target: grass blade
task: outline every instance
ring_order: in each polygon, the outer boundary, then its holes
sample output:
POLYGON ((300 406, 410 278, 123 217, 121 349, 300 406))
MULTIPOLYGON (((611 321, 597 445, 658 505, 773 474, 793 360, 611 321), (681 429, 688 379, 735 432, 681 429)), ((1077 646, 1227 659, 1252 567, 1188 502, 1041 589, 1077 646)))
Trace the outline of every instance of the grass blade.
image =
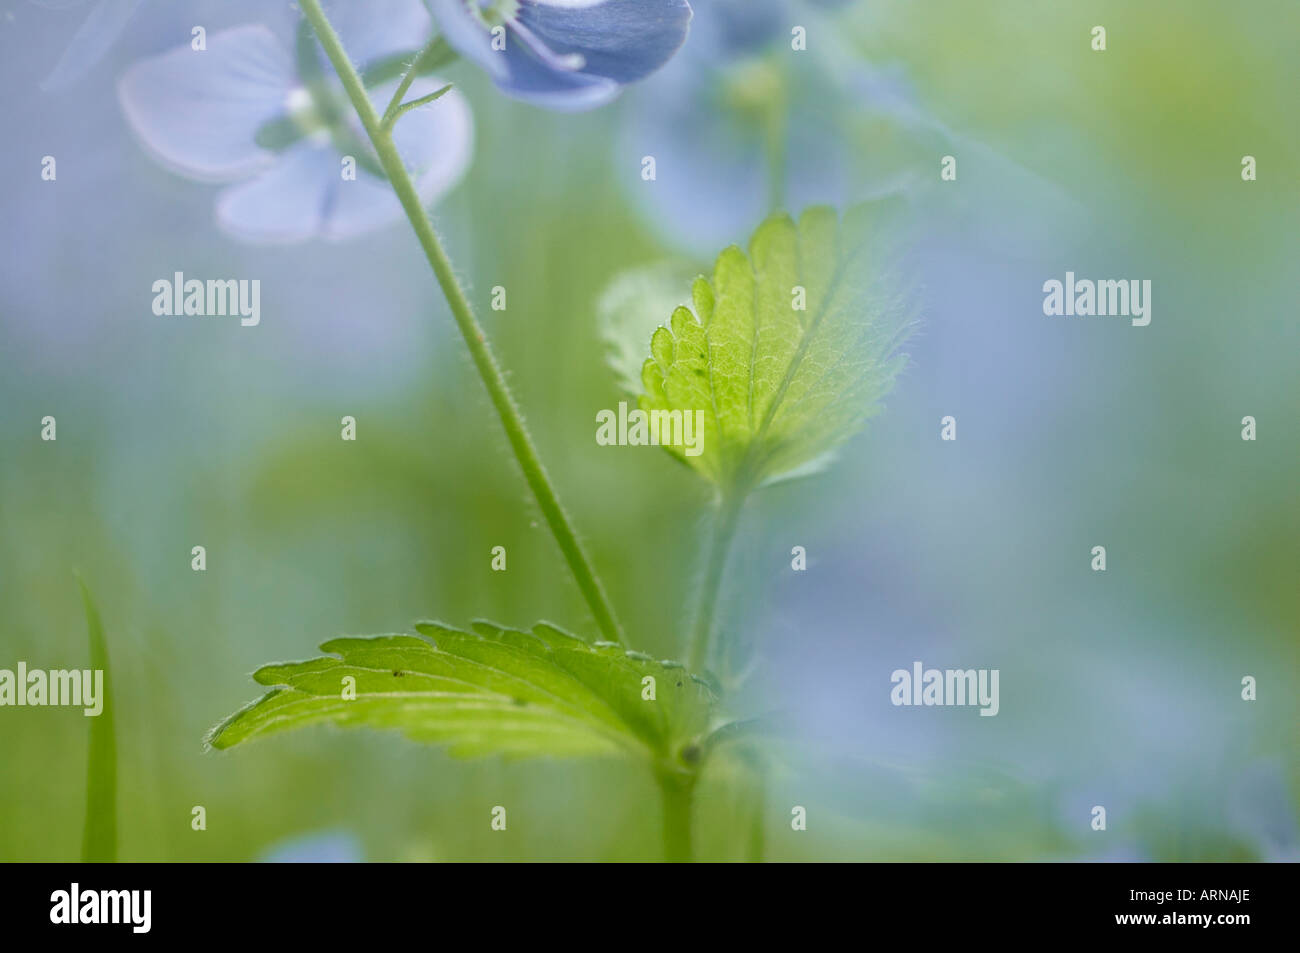
POLYGON ((84 582, 78 577, 87 619, 91 670, 103 670, 103 712, 91 719, 89 738, 87 778, 87 800, 81 862, 110 863, 116 861, 117 839, 116 821, 117 765, 114 721, 107 648, 99 613, 92 597, 84 582))

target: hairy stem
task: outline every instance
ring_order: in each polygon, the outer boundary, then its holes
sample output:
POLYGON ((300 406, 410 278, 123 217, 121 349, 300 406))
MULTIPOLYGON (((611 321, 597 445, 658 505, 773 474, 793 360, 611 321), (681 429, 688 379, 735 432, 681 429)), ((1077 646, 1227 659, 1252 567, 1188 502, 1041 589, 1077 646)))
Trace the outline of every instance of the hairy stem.
POLYGON ((397 121, 409 111, 434 102, 453 88, 451 84, 448 84, 433 92, 409 101, 398 104, 390 117, 383 120, 384 129, 390 130, 397 121))
POLYGON ((395 119, 395 114, 414 81, 419 62, 428 48, 426 47, 411 63, 399 82, 381 119, 381 124, 385 129, 390 128, 395 119))
MULTIPOLYGON (((417 76, 423 72, 453 58, 454 54, 442 36, 436 36, 410 63, 403 75, 381 118, 381 127, 386 130, 390 130, 397 120, 408 109, 436 98, 450 88, 449 84, 437 93, 421 99, 411 104, 403 104, 403 100, 417 76)), ((363 86, 367 82, 363 76, 363 86)))
POLYGON ((319 0, 302 0, 301 7, 336 71, 419 240, 505 430, 508 441, 554 537, 605 639, 626 645, 623 633, 604 589, 574 531, 547 474, 499 366, 473 311, 391 136, 371 102, 362 81, 323 10, 319 0))
POLYGON ((701 671, 710 661, 714 614, 729 553, 738 525, 746 494, 742 491, 732 489, 723 496, 715 520, 713 532, 706 557, 705 572, 694 622, 691 629, 687 652, 687 664, 691 672, 701 671))
POLYGON ((670 769, 662 769, 656 772, 656 779, 660 788, 663 817, 663 833, 664 859, 671 863, 689 863, 693 860, 692 837, 692 815, 696 778, 694 774, 685 775, 670 769))

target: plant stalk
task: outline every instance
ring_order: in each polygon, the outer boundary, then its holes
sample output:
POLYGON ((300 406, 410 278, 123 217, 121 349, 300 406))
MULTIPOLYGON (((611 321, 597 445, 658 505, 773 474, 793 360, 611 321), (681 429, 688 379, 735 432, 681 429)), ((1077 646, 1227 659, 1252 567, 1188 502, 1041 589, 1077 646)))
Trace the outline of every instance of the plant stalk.
POLYGON ((699 672, 709 664, 710 658, 714 614, 731 546, 737 531, 746 493, 740 490, 730 490, 725 493, 719 506, 706 558, 705 573, 695 619, 691 629, 687 653, 688 671, 699 672))
POLYGON ((385 128, 339 38, 322 9, 320 0, 302 0, 301 7, 334 67, 368 135, 383 168, 419 240, 506 433, 508 441, 554 537, 605 639, 626 645, 623 632, 606 593, 570 523, 547 474, 493 352, 465 294, 391 136, 391 131, 385 128))
POLYGON ((692 815, 696 775, 685 774, 669 769, 656 770, 656 779, 660 788, 663 817, 664 860, 671 863, 689 863, 693 860, 692 837, 692 815))

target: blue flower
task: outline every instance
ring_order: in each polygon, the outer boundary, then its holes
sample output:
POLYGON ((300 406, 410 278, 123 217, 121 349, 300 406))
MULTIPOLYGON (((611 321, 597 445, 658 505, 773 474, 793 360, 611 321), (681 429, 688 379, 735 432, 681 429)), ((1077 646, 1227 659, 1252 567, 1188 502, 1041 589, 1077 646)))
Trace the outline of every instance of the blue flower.
POLYGON ((688 0, 430 0, 430 6, 448 43, 462 55, 485 69, 506 95, 549 108, 573 111, 595 107, 614 99, 623 85, 642 79, 664 65, 685 41, 692 13, 688 0))
MULTIPOLYGON (((119 99, 131 127, 148 150, 166 167, 199 181, 234 182, 216 197, 216 221, 226 233, 247 241, 290 242, 314 238, 345 239, 394 222, 404 215, 358 121, 319 48, 300 25, 296 45, 263 24, 254 24, 209 35, 204 52, 185 46, 134 65, 119 82, 119 99)), ((427 205, 455 186, 467 169, 472 151, 472 119, 466 100, 453 90, 431 105, 408 113, 393 129, 394 140, 427 205)), ((431 20, 421 4, 410 0, 370 0, 365 4, 345 4, 332 19, 350 54, 358 64, 374 64, 417 49, 431 34, 431 20)), ((434 77, 420 77, 407 94, 413 99, 445 85, 434 77)), ((381 112, 397 84, 396 78, 369 90, 381 112)))
MULTIPOLYGON (((790 0, 696 0, 697 19, 693 27, 692 43, 698 51, 706 50, 716 59, 721 60, 757 50, 779 35, 786 36, 790 28, 805 19, 798 15, 801 5, 790 0)), ((832 9, 844 6, 854 0, 805 0, 814 8, 832 9)))
POLYGON ((800 209, 817 203, 843 207, 855 201, 899 190, 919 150, 917 140, 932 138, 923 115, 885 72, 864 63, 832 38, 833 23, 821 23, 815 35, 816 55, 790 51, 791 25, 815 26, 812 20, 794 15, 814 12, 779 0, 754 0, 752 6, 732 0, 698 2, 695 27, 683 53, 631 100, 617 146, 619 166, 639 170, 643 155, 656 158, 656 182, 624 177, 637 207, 666 240, 704 255, 745 235, 776 208, 800 209))
MULTIPOLYGON (((959 152, 971 177, 980 176, 983 195, 999 197, 1000 239, 1032 246, 1041 238, 1024 219, 1030 212, 1041 221, 1048 207, 1059 224, 1074 210, 1063 193, 987 147, 947 127, 923 105, 901 67, 867 63, 842 36, 844 26, 824 14, 846 4, 841 0, 698 0, 692 36, 679 57, 632 97, 616 147, 619 167, 639 170, 644 155, 656 158, 656 180, 650 183, 630 174, 622 177, 639 211, 668 243, 703 256, 750 233, 771 211, 826 203, 839 207, 888 194, 938 200, 940 157, 959 152), (792 51, 790 30, 797 25, 806 27, 817 53, 792 51), (1018 209, 1007 209, 1006 195, 1017 196, 1018 209)), ((987 229, 988 209, 954 208, 969 198, 942 193, 949 219, 964 215, 962 224, 987 229)))
POLYGON ((362 847, 355 835, 345 830, 327 830, 283 839, 268 847, 258 859, 264 863, 361 863, 364 859, 362 847))

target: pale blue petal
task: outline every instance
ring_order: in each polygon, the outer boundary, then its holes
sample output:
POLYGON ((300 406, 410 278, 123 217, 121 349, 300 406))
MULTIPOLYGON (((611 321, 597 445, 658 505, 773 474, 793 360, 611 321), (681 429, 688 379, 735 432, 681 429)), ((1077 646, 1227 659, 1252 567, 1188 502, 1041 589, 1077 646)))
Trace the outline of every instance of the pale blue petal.
POLYGON ((364 171, 358 172, 356 180, 342 181, 338 176, 336 159, 334 177, 340 181, 329 183, 330 198, 320 225, 313 237, 334 242, 348 240, 394 223, 403 218, 404 213, 402 207, 388 184, 364 171))
POLYGON ((209 35, 205 52, 193 50, 187 45, 133 65, 118 83, 119 98, 128 122, 150 152, 168 167, 193 178, 215 181, 239 178, 267 165, 274 155, 256 145, 255 134, 265 123, 283 114, 295 79, 292 56, 268 28, 254 24, 209 35))
POLYGON ((344 0, 330 5, 329 17, 351 59, 361 67, 395 54, 418 51, 428 43, 433 24, 422 0, 344 0))
POLYGON ((619 149, 619 164, 625 171, 624 179, 636 204, 658 233, 678 246, 706 256, 727 245, 742 240, 771 209, 766 208, 768 189, 762 128, 724 105, 723 73, 689 59, 680 59, 638 92, 628 111, 619 149), (643 181, 638 173, 643 155, 656 159, 656 181, 643 181))
MULTIPOLYGON (((390 185, 357 165, 355 179, 343 179, 343 157, 332 143, 308 139, 285 151, 274 166, 248 182, 228 188, 218 195, 216 217, 220 228, 239 240, 257 243, 292 243, 317 238, 333 241, 346 240, 401 220, 405 214, 390 185)), ((472 113, 465 98, 454 89, 429 105, 407 113, 394 128, 394 142, 413 177, 423 205, 430 206, 459 182, 469 167, 473 141, 472 113)), ((425 77, 414 82, 408 95, 413 99, 446 85, 435 77, 425 77)), ((396 85, 395 81, 369 91, 378 108, 387 103, 396 85)), ((361 141, 365 134, 354 120, 354 133, 361 141)))
POLYGON ((340 157, 331 145, 302 141, 281 154, 273 166, 248 182, 228 187, 217 198, 216 219, 219 226, 231 236, 244 241, 263 243, 286 243, 304 241, 321 233, 341 177, 340 157))
POLYGON ((620 141, 619 165, 636 205, 659 233, 678 246, 706 256, 745 237, 765 212, 767 190, 761 134, 716 105, 708 94, 709 77, 699 75, 697 70, 673 71, 637 96, 620 141), (643 155, 656 158, 656 180, 644 182, 638 173, 643 155))
MULTIPOLYGON (((472 111, 466 98, 457 89, 452 89, 433 102, 409 111, 398 121, 393 130, 393 139, 405 164, 416 180, 426 204, 452 188, 468 169, 473 150, 474 128, 472 111)), ((434 92, 446 85, 444 80, 431 76, 417 79, 410 88, 407 98, 413 100, 434 92)), ((378 108, 386 103, 396 87, 394 83, 374 88, 370 93, 378 108)))
POLYGON ((495 79, 500 80, 506 77, 507 69, 500 52, 491 49, 491 37, 480 21, 471 14, 464 0, 429 0, 429 5, 435 16, 440 32, 450 45, 462 56, 484 69, 495 79))
POLYGON ((346 831, 325 831, 284 839, 274 844, 263 853, 259 859, 263 863, 359 863, 364 860, 361 845, 354 835, 346 831))
MULTIPOLYGON (((394 141, 405 165, 415 179, 417 190, 425 207, 431 206, 459 182, 469 168, 473 147, 473 120, 468 101, 453 89, 434 102, 404 115, 394 128, 394 141)), ((330 241, 346 240, 404 218, 404 213, 389 184, 359 170, 355 180, 342 181, 336 164, 334 175, 339 181, 319 236, 330 241)), ((445 83, 433 76, 415 81, 407 96, 412 100, 441 88, 445 83)), ((396 86, 396 81, 370 91, 379 108, 386 104, 396 86)))
POLYGON ((48 91, 67 87, 83 76, 96 65, 121 34, 143 0, 100 0, 78 30, 51 72, 41 83, 41 87, 48 91))

